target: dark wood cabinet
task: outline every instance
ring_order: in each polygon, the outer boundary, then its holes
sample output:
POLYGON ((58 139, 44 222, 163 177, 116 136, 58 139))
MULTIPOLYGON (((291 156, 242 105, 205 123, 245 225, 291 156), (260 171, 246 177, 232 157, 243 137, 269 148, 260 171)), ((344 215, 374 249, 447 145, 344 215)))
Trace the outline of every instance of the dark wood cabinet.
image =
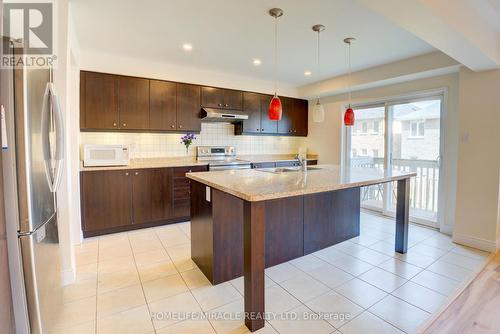
POLYGON ((200 114, 201 110, 200 103, 201 95, 200 86, 194 85, 177 83, 177 131, 196 132, 201 132, 201 121, 200 114))
POLYGON ((269 105, 273 96, 272 95, 268 95, 262 94, 261 97, 261 132, 264 134, 277 134, 278 132, 278 121, 270 120, 268 116, 268 113, 269 105))
POLYGON ((132 195, 131 172, 128 170, 120 170, 118 171, 101 171, 81 172, 81 191, 82 213, 82 229, 86 235, 94 235, 102 230, 112 230, 121 227, 132 225, 132 195))
POLYGON ((160 81, 156 80, 150 80, 150 107, 149 111, 150 115, 150 130, 169 131, 174 131, 177 127, 177 84, 173 82, 160 81))
POLYGON ((240 91, 213 87, 209 87, 203 86, 201 89, 201 104, 203 107, 242 110, 243 104, 243 93, 240 91))
POLYGON ((261 133, 261 94, 255 93, 243 92, 243 108, 244 112, 248 115, 248 119, 242 122, 243 132, 246 133, 261 133))
POLYGON ((117 78, 118 92, 118 103, 120 118, 119 128, 125 130, 145 130, 149 129, 149 79, 144 79, 131 77, 119 76, 117 78))
POLYGON ((162 132, 201 132, 201 107, 207 107, 223 109, 242 110, 249 115, 249 119, 235 124, 235 134, 255 134, 301 136, 307 136, 308 120, 307 101, 293 98, 281 97, 283 108, 283 115, 281 121, 273 121, 268 119, 268 108, 272 95, 220 88, 118 75, 81 71, 80 96, 80 127, 82 131, 126 131, 145 132, 149 131, 162 132))
POLYGON ((120 120, 117 101, 116 80, 116 76, 107 74, 82 71, 80 75, 80 125, 82 129, 100 130, 109 129, 118 129, 120 120))
POLYGON ((151 181, 151 176, 152 174, 150 169, 143 169, 139 170, 134 170, 130 171, 132 183, 132 192, 133 224, 142 224, 152 221, 152 192, 154 185, 151 181))
POLYGON ((294 110, 295 106, 294 105, 294 99, 286 97, 281 97, 282 107, 282 118, 278 122, 278 133, 280 134, 293 135, 294 110))
POLYGON ((190 171, 207 171, 207 165, 170 168, 160 168, 106 171, 81 171, 81 195, 82 217, 82 229, 85 237, 175 222, 189 220, 190 214, 190 183, 184 174, 190 171))

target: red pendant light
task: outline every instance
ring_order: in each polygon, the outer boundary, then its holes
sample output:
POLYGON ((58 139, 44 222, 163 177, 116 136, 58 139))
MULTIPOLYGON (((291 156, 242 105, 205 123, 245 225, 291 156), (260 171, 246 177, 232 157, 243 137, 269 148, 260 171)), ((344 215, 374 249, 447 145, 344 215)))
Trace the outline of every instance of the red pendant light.
POLYGON ((355 118, 354 112, 351 106, 351 102, 352 98, 351 93, 351 83, 352 85, 351 78, 351 43, 356 39, 352 37, 349 37, 344 39, 344 44, 345 42, 348 46, 348 58, 349 76, 349 80, 348 78, 349 84, 348 90, 349 100, 349 105, 345 112, 344 117, 344 125, 347 126, 354 126, 355 118))
POLYGON ((282 116, 282 104, 277 94, 277 19, 283 15, 283 10, 279 8, 273 8, 268 11, 270 15, 275 18, 275 59, 274 69, 275 83, 275 91, 274 96, 270 102, 268 110, 268 117, 270 120, 277 121, 281 120, 282 116))
POLYGON ((344 116, 344 122, 345 126, 354 126, 355 117, 353 109, 349 106, 346 110, 344 116))
POLYGON ((274 95, 269 105, 268 114, 268 116, 270 120, 274 120, 276 121, 281 120, 282 116, 282 105, 281 101, 277 95, 274 95))

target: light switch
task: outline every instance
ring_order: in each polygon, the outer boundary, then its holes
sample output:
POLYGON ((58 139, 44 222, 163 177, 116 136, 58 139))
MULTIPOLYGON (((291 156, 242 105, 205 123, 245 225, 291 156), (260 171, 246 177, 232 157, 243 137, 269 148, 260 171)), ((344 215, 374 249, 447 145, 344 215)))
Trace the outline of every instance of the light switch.
POLYGON ((207 186, 206 189, 206 200, 207 202, 211 202, 211 193, 210 189, 211 191, 210 187, 207 186))

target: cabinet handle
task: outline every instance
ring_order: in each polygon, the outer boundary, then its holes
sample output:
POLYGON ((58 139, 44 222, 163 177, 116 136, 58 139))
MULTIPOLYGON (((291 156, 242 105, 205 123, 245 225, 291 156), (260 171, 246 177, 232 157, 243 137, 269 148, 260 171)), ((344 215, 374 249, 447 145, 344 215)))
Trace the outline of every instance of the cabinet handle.
POLYGON ((293 130, 289 130, 289 133, 293 132, 291 131, 293 130))
POLYGON ((229 105, 227 104, 223 105, 226 107, 229 107, 229 105))
POLYGON ((219 103, 218 106, 221 107, 223 106, 222 103, 219 103))
POLYGON ((171 128, 175 128, 175 125, 171 125, 171 128))
POLYGON ((129 173, 127 172, 124 174, 127 176, 129 176, 129 173))
POLYGON ((125 123, 123 123, 122 126, 125 127, 128 125, 125 123))
POLYGON ((117 123, 115 121, 113 124, 113 127, 117 127, 117 123))
POLYGON ((259 131, 261 129, 257 128, 256 130, 259 131))
POLYGON ((184 126, 180 125, 179 124, 179 128, 182 128, 184 126))
POLYGON ((135 172, 135 175, 139 175, 139 172, 135 172))
POLYGON ((296 131, 298 130, 293 130, 294 133, 298 132, 296 131))
POLYGON ((264 128, 262 128, 261 130, 263 133, 264 129, 264 128))

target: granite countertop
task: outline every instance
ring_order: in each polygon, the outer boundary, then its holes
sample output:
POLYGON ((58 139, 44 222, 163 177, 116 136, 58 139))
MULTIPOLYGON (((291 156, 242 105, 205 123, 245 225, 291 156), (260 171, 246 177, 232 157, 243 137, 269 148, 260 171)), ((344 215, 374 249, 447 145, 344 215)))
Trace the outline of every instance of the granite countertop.
POLYGON ((195 157, 173 157, 171 158, 151 158, 135 159, 131 159, 129 165, 119 166, 110 166, 88 167, 84 167, 82 162, 80 169, 82 171, 88 171, 111 170, 121 170, 134 169, 157 168, 177 167, 194 166, 202 166, 208 164, 205 162, 201 162, 197 161, 195 157))
POLYGON ((216 171, 208 172, 186 173, 187 177, 211 187, 233 195, 247 201, 260 201, 336 190, 370 185, 393 181, 415 176, 417 173, 396 171, 386 172, 373 168, 342 168, 337 165, 319 165, 315 167, 320 169, 310 170, 306 173, 299 171, 280 173, 272 173, 273 169, 216 171))
MULTIPOLYGON (((110 166, 84 167, 81 161, 80 170, 83 171, 115 170, 137 169, 152 168, 182 167, 189 166, 200 166, 207 165, 207 162, 201 162, 196 160, 196 157, 192 156, 188 157, 179 157, 157 158, 153 158, 131 159, 129 165, 119 166, 110 166)), ((295 155, 291 154, 286 154, 282 155, 244 155, 235 157, 239 160, 253 163, 271 162, 282 161, 290 161, 295 160, 295 155)), ((308 160, 317 160, 319 156, 315 155, 307 155, 308 160)))

